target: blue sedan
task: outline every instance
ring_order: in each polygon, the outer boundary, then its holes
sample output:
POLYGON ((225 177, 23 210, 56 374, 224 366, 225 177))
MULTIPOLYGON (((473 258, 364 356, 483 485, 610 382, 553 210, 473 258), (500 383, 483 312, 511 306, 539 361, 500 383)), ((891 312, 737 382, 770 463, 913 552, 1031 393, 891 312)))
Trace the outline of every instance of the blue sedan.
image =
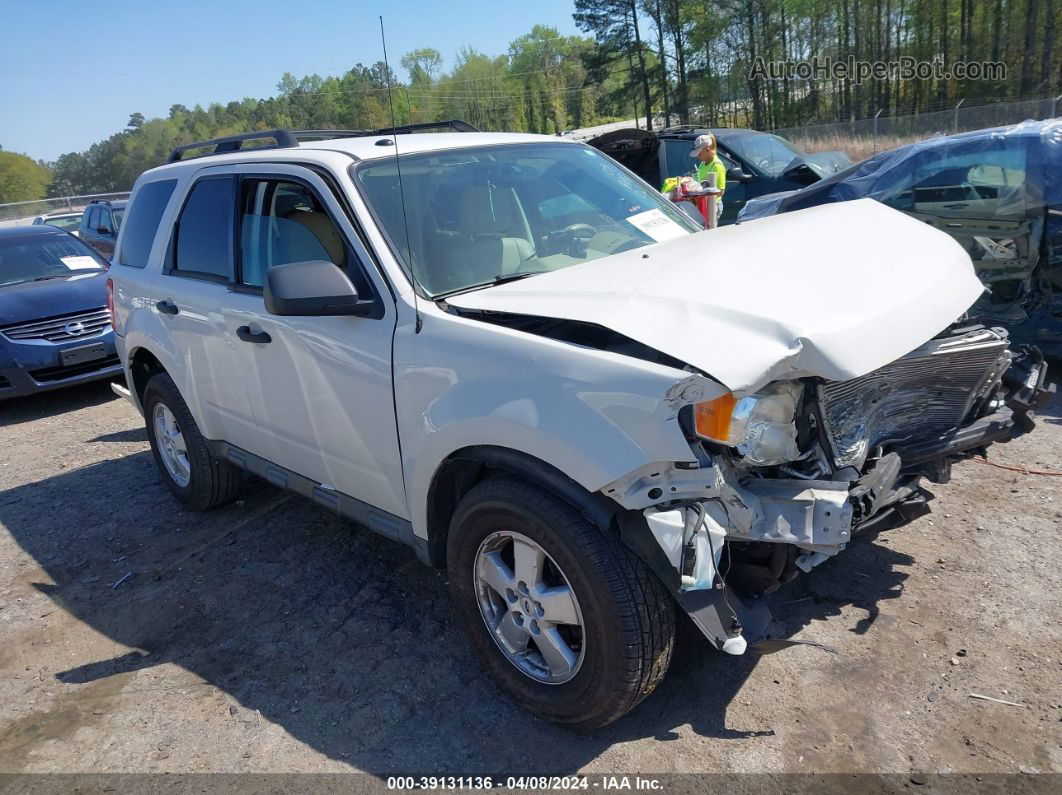
POLYGON ((107 261, 71 234, 49 225, 0 228, 0 399, 27 395, 99 379, 120 378, 123 370, 116 354, 108 302, 107 261))

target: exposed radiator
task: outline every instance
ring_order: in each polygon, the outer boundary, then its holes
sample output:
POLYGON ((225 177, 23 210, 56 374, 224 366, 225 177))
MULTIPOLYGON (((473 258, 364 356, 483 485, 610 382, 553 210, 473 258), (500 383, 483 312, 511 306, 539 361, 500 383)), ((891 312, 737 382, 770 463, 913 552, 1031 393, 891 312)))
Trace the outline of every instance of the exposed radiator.
POLYGON ((931 340, 902 358, 866 375, 844 382, 827 382, 819 387, 819 399, 826 431, 838 467, 853 466, 861 468, 868 454, 879 446, 902 453, 904 444, 925 440, 961 426, 974 403, 997 384, 1010 359, 1004 330, 981 328, 953 336, 931 340))

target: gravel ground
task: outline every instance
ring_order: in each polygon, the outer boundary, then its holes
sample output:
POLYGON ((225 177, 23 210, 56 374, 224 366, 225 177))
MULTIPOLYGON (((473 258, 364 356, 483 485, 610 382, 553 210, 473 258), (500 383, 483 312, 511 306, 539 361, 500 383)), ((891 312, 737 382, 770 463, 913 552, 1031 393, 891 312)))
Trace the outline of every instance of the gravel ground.
MULTIPOLYGON (((1062 771, 1062 574, 1062 478, 1025 475, 970 461, 955 467, 953 483, 934 487, 933 512, 905 527, 856 541, 842 554, 773 595, 774 610, 793 636, 829 643, 838 655, 803 646, 762 658, 727 658, 684 625, 672 671, 660 689, 627 718, 588 737, 531 719, 492 688, 451 617, 444 575, 420 565, 411 552, 256 480, 247 483, 238 503, 203 515, 184 511, 159 482, 139 416, 101 384, 27 401, 0 404, 0 772, 322 772, 512 774, 590 772, 1009 772, 1062 771), (970 692, 1002 699, 1022 706, 972 699, 970 692)), ((993 462, 1062 471, 1062 400, 1055 400, 1032 435, 992 449, 993 462)))

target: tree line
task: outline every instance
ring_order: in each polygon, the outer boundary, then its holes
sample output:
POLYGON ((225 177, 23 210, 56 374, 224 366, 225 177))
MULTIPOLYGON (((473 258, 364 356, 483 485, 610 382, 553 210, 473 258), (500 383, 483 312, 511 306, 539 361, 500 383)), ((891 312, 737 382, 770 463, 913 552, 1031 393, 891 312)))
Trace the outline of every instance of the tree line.
POLYGON ((1062 0, 574 0, 574 21, 584 36, 565 36, 542 24, 510 43, 506 53, 491 55, 464 47, 448 71, 440 51, 427 47, 404 54, 398 62, 410 77, 402 83, 384 63, 358 64, 337 77, 283 75, 273 96, 191 107, 175 104, 164 119, 132 114, 126 128, 82 151, 63 154, 54 163, 19 164, 20 178, 4 180, 11 158, 0 158, 0 201, 126 190, 143 170, 163 162, 173 146, 223 135, 263 129, 366 129, 435 119, 460 118, 482 129, 557 134, 569 129, 629 118, 771 129, 884 115, 918 114, 953 107, 960 99, 972 103, 1062 94, 1062 57, 1055 47, 1056 32, 1062 23, 1062 0), (757 65, 815 59, 897 62, 904 58, 919 62, 989 61, 1006 64, 1006 74, 982 80, 935 74, 927 79, 858 79, 853 75, 830 75, 809 80, 789 74, 767 75, 757 65))

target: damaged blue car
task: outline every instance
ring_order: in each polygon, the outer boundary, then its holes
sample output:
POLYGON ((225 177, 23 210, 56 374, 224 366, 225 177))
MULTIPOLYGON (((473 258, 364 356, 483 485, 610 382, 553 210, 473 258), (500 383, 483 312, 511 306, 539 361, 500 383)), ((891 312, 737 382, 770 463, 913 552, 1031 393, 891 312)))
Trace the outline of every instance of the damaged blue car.
POLYGON ((1014 342, 1034 344, 1049 356, 1062 356, 1062 120, 1055 119, 935 138, 878 154, 803 189, 751 199, 740 212, 739 222, 835 202, 870 197, 946 232, 965 248, 987 290, 970 312, 981 320, 1007 327, 1014 342))

